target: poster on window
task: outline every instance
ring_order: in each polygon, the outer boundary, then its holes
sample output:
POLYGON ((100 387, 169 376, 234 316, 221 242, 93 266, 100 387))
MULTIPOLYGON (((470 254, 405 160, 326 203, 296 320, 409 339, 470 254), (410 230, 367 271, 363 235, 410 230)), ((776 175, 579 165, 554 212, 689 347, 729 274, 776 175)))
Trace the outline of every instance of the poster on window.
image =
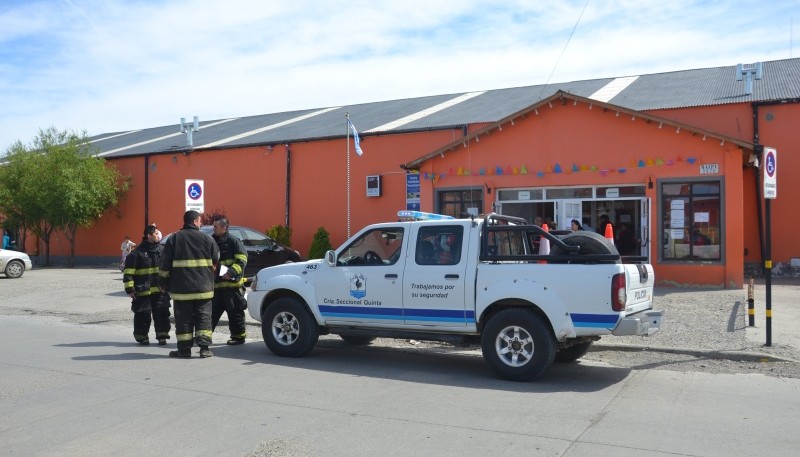
POLYGON ((419 211, 420 209, 420 175, 417 173, 406 173, 406 210, 419 211))

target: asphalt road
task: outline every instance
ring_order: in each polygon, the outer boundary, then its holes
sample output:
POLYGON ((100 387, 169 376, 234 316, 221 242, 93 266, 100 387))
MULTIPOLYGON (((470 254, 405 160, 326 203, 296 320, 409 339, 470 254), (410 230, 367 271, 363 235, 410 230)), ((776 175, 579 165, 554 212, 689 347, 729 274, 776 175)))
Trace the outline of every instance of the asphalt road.
MULTIPOLYGON (((277 358, 268 352, 257 334, 242 347, 214 346, 215 358, 179 360, 166 357, 174 345, 141 347, 133 342, 128 299, 121 291, 121 274, 112 270, 37 269, 16 280, 0 279, 0 425, 0 455, 51 456, 202 456, 521 455, 566 456, 715 456, 748 455, 795 456, 800 443, 796 430, 800 420, 800 380, 754 374, 740 374, 624 368, 596 360, 554 367, 535 383, 513 383, 496 379, 474 351, 403 348, 380 344, 367 347, 349 347, 335 339, 327 339, 302 359, 277 358)), ((228 335, 214 336, 221 343, 228 335)))

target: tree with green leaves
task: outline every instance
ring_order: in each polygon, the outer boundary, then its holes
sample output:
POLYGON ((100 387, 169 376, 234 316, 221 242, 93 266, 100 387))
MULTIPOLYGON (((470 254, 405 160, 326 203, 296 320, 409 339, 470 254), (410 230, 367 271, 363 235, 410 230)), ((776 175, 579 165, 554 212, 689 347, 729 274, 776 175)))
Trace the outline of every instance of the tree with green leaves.
POLYGON ((52 234, 58 229, 64 233, 70 245, 67 267, 74 267, 75 243, 78 229, 90 226, 108 210, 115 207, 129 187, 129 179, 121 177, 117 169, 95 154, 86 132, 78 133, 50 128, 40 131, 28 147, 19 142, 10 147, 4 159, 7 163, 0 170, 0 212, 19 224, 22 231, 29 230, 40 238, 45 247, 45 265, 50 265, 50 243, 52 234))

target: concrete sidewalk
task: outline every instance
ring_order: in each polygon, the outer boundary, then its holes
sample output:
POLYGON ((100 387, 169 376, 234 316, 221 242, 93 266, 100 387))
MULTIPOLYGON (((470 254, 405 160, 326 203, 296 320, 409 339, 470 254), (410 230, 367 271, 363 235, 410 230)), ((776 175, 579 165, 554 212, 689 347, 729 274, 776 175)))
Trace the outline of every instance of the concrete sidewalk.
MULTIPOLYGON (((771 326, 771 346, 766 346, 767 333, 766 312, 767 301, 766 300, 767 290, 764 279, 754 280, 754 326, 749 326, 749 315, 746 314, 746 339, 749 347, 771 355, 781 356, 797 360, 800 353, 800 279, 781 279, 773 279, 771 289, 771 309, 772 313, 771 326)), ((748 285, 743 288, 744 296, 743 306, 747 307, 747 295, 748 285)))

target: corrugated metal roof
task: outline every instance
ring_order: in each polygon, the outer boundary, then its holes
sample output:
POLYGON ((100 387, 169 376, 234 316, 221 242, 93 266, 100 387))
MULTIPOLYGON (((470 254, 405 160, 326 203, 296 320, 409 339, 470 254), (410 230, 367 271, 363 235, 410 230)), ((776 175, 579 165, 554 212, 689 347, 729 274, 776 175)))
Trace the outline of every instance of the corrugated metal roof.
MULTIPOLYGON (((223 148, 251 145, 288 143, 318 139, 344 137, 346 133, 345 113, 349 113, 352 121, 364 137, 385 132, 365 133, 407 117, 402 124, 384 131, 393 133, 418 130, 451 128, 459 125, 496 122, 535 104, 561 90, 582 97, 589 97, 596 93, 616 94, 607 103, 638 111, 800 98, 800 58, 763 62, 763 79, 754 81, 752 95, 745 95, 745 81, 736 81, 736 65, 712 68, 679 71, 638 76, 630 85, 619 84, 623 78, 609 78, 490 90, 476 95, 460 93, 370 103, 347 106, 321 108, 201 122, 199 131, 193 134, 194 149, 206 147, 223 148), (612 89, 616 81, 621 90, 617 93, 612 89), (437 105, 445 107, 433 110, 437 105)), ((185 134, 179 132, 179 124, 128 132, 113 132, 92 137, 94 144, 106 158, 120 157, 183 150, 187 147, 185 134)))

